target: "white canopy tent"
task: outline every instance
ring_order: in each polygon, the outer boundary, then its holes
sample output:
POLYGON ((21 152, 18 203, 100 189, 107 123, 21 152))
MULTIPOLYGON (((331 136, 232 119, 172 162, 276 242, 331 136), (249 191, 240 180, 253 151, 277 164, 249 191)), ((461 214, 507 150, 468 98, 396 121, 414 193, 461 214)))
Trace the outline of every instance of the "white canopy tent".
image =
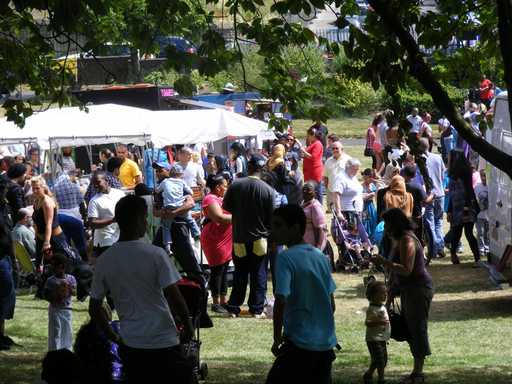
POLYGON ((256 136, 267 129, 266 123, 221 109, 166 111, 155 111, 113 104, 88 106, 88 113, 76 107, 52 109, 34 114, 26 119, 25 127, 21 129, 5 119, 0 120, 0 136, 6 143, 34 141, 44 150, 56 147, 90 145, 112 143, 132 143, 138 145, 142 145, 151 140, 156 148, 171 144, 195 144, 201 142, 213 142, 229 136, 237 137, 256 136))
POLYGON ((57 109, 50 109, 46 111, 37 113, 27 118, 24 128, 21 129, 5 119, 0 122, 0 136, 12 142, 16 139, 22 140, 28 138, 35 138, 41 149, 46 150, 53 146, 61 147, 70 145, 75 146, 101 144, 117 142, 143 145, 150 139, 145 124, 147 120, 143 115, 149 111, 142 109, 112 104, 107 104, 88 107, 88 112, 81 110, 77 107, 57 109))
POLYGON ((231 112, 221 109, 206 109, 202 110, 162 111, 152 112, 149 116, 148 127, 148 131, 151 135, 151 139, 156 147, 162 147, 169 144, 191 144, 213 142, 220 140, 227 137, 237 137, 256 136, 262 131, 267 130, 267 124, 261 121, 253 119, 231 112))

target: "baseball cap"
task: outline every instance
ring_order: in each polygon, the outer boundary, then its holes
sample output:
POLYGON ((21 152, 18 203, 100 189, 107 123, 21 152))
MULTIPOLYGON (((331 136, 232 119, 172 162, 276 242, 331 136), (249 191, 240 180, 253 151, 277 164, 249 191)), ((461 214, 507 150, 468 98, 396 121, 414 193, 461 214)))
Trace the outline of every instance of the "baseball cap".
POLYGON ((265 166, 266 162, 267 161, 265 157, 259 154, 252 154, 250 158, 248 163, 258 168, 262 168, 265 166))
POLYGON ((152 165, 153 168, 156 169, 160 168, 164 169, 169 170, 171 169, 171 165, 169 163, 163 162, 153 162, 152 165))
POLYGON ((170 171, 175 174, 182 174, 183 172, 183 168, 180 164, 176 163, 170 167, 170 171))

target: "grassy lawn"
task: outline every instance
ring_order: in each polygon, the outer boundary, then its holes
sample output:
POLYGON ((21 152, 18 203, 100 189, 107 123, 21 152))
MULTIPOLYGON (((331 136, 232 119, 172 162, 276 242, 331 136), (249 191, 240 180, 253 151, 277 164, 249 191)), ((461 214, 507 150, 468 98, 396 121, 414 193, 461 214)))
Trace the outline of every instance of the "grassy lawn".
MULTIPOLYGON (((427 359, 426 369, 429 383, 486 383, 491 384, 510 383, 512 379, 510 337, 512 330, 510 315, 512 311, 512 294, 510 290, 496 291, 489 285, 486 272, 481 269, 473 269, 468 255, 464 255, 460 266, 453 266, 447 261, 437 261, 430 267, 436 286, 436 294, 432 308, 430 331, 433 356, 427 359)), ((228 319, 214 316, 214 328, 202 331, 203 357, 210 369, 209 383, 252 383, 263 382, 272 361, 270 350, 272 339, 271 321, 248 318, 228 319)), ((338 287, 335 294, 337 303, 336 321, 337 335, 344 349, 337 356, 334 366, 335 383, 358 383, 368 361, 368 356, 364 339, 364 311, 367 304, 364 298, 362 280, 363 274, 356 275, 336 274, 335 279, 338 287)), ((32 383, 38 374, 41 360, 45 352, 47 325, 46 302, 33 300, 32 295, 20 295, 18 299, 15 320, 7 323, 7 331, 22 347, 15 348, 8 352, 0 352, 0 383, 32 383)), ((392 341, 389 346, 390 361, 388 371, 389 382, 395 382, 410 368, 412 361, 406 344, 392 341)), ((75 330, 87 319, 86 304, 75 302, 74 317, 75 330)))
MULTIPOLYGON (((362 138, 366 137, 366 131, 374 116, 355 117, 345 117, 327 120, 327 125, 329 132, 336 134, 340 137, 347 138, 362 138)), ((295 135, 300 138, 305 138, 307 129, 312 125, 312 121, 308 119, 297 119, 292 121, 292 123, 295 135)))
MULTIPOLYGON (((503 384, 512 382, 512 351, 510 347, 512 331, 512 290, 497 291, 489 282, 486 270, 470 268, 472 264, 468 245, 464 241, 466 253, 461 256, 462 265, 452 266, 448 260, 435 260, 429 268, 433 276, 436 289, 429 327, 433 355, 427 359, 425 370, 429 384, 503 384)), ((263 382, 273 360, 270 350, 272 342, 272 321, 247 318, 230 319, 214 316, 214 328, 201 331, 202 346, 202 359, 208 363, 210 372, 207 382, 218 384, 250 384, 263 382)), ((46 350, 47 334, 47 302, 33 300, 33 295, 24 294, 18 296, 15 319, 7 322, 7 333, 23 346, 14 348, 7 352, 0 352, 0 384, 32 384, 39 374, 41 360, 46 350)), ((359 275, 335 274, 337 311, 335 317, 338 338, 343 347, 334 364, 333 375, 335 383, 359 383, 368 363, 368 355, 364 338, 364 313, 367 302, 364 297, 362 279, 365 273, 359 275)), ((395 383, 411 369, 412 359, 406 344, 391 341, 389 347, 388 382, 395 383)), ((75 332, 88 318, 85 303, 74 303, 74 326, 75 332)), ((362 156, 362 146, 346 147, 348 153, 364 161, 363 167, 367 167, 369 159, 362 156)))

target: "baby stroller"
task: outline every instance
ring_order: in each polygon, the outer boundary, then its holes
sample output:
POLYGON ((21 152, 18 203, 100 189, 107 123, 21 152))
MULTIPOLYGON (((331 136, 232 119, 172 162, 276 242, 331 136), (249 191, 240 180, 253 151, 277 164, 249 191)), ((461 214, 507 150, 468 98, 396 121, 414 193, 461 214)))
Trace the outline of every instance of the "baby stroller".
POLYGON ((189 361, 193 367, 193 370, 196 380, 205 380, 208 374, 208 367, 206 363, 201 361, 200 356, 200 350, 201 344, 200 337, 201 319, 203 310, 205 294, 207 299, 207 293, 205 285, 195 281, 184 276, 177 284, 178 287, 188 307, 193 326, 195 327, 196 333, 195 337, 183 345, 185 356, 189 361))
POLYGON ((368 268, 369 264, 370 253, 365 249, 361 249, 361 251, 357 252, 350 248, 344 233, 347 229, 347 226, 350 220, 353 220, 352 225, 357 226, 359 232, 362 238, 368 239, 364 228, 357 218, 349 218, 349 221, 343 223, 339 220, 333 207, 331 206, 332 217, 331 232, 338 249, 339 256, 336 262, 336 271, 348 271, 352 273, 358 273, 361 269, 368 268))

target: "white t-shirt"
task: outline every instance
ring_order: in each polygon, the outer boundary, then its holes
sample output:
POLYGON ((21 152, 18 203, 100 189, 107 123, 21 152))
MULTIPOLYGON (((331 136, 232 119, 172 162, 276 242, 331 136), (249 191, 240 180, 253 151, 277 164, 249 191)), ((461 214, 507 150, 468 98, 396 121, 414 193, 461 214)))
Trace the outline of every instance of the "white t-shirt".
MULTIPOLYGON (((125 196, 125 193, 119 189, 111 188, 108 194, 98 192, 89 202, 88 213, 88 218, 104 219, 113 218, 115 215, 115 207, 118 201, 125 196)), ((116 222, 102 228, 94 230, 94 246, 104 247, 113 245, 119 239, 119 228, 116 222)))
POLYGON ((412 126, 410 130, 411 133, 419 133, 420 131, 421 125, 423 121, 423 120, 419 115, 413 116, 414 115, 409 115, 408 114, 407 119, 412 125, 412 126))
MULTIPOLYGON (((389 341, 391 334, 391 327, 389 323, 386 325, 382 325, 367 327, 366 332, 366 341, 389 341)), ((368 308, 366 314, 366 320, 370 322, 383 321, 389 321, 389 316, 386 309, 385 305, 375 305, 371 304, 368 308)))
MULTIPOLYGON (((199 183, 204 184, 204 179, 205 175, 204 170, 202 166, 190 160, 186 167, 184 167, 182 179, 189 187, 196 187, 199 183)), ((181 163, 179 164, 184 166, 181 163)))
POLYGON ((426 166, 433 185, 432 190, 434 197, 441 197, 445 196, 443 181, 446 168, 442 159, 441 155, 435 154, 429 152, 427 155, 426 166))
POLYGON ((115 304, 120 321, 120 331, 122 339, 128 347, 143 349, 158 349, 171 347, 179 344, 175 323, 162 290, 177 282, 181 277, 170 259, 163 249, 157 247, 139 240, 119 242, 110 247, 96 262, 91 291, 91 298, 102 301, 108 290, 115 304))
POLYGON ((349 177, 344 170, 337 177, 335 183, 334 192, 340 193, 341 197, 341 211, 351 211, 362 212, 363 208, 363 188, 362 184, 358 181, 357 176, 349 177))
POLYGON ((336 174, 337 175, 344 171, 346 163, 351 157, 344 153, 337 159, 331 157, 327 159, 324 165, 324 177, 328 178, 328 182, 327 189, 329 192, 333 192, 335 185, 336 174))

